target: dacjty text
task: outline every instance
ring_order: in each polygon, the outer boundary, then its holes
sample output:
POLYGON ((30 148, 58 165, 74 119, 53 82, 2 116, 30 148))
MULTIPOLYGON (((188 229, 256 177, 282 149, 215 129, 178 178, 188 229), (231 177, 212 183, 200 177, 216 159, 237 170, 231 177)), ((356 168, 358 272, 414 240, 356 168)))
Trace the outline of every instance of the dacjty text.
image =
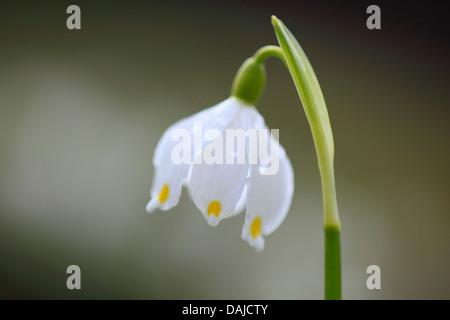
POLYGON ((222 308, 215 306, 197 306, 190 304, 187 306, 183 307, 182 312, 183 315, 207 315, 210 317, 214 317, 215 314, 220 313, 218 314, 237 315, 241 316, 254 315, 265 315, 268 307, 268 305, 248 304, 240 304, 236 305, 228 304, 227 303, 226 308, 222 308))

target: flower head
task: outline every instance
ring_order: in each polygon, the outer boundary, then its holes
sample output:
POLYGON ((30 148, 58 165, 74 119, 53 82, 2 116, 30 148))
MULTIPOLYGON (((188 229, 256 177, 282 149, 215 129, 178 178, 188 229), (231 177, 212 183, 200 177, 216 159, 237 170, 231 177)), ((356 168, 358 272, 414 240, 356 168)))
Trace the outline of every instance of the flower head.
POLYGON ((153 162, 156 171, 150 193, 151 199, 146 208, 148 212, 152 212, 157 208, 167 211, 178 203, 183 185, 188 187, 192 199, 207 221, 209 225, 216 226, 222 219, 234 216, 246 209, 246 217, 242 232, 242 238, 247 241, 259 252, 264 248, 264 237, 274 231, 284 220, 291 204, 294 186, 292 166, 283 148, 279 145, 277 137, 270 133, 262 117, 254 106, 260 97, 266 80, 263 60, 258 56, 246 60, 239 70, 233 82, 231 97, 216 105, 184 119, 174 124, 166 130, 156 147, 153 162))
POLYGON ((146 208, 149 213, 157 209, 168 210, 177 205, 184 183, 188 188, 192 199, 210 225, 216 226, 221 220, 239 214, 246 207, 246 216, 241 238, 246 240, 260 252, 264 246, 264 236, 273 232, 283 221, 290 207, 294 186, 292 166, 284 150, 270 133, 262 117, 255 108, 234 97, 230 97, 224 101, 178 122, 169 127, 165 132, 156 147, 153 160, 155 171, 151 193, 151 198, 146 208), (254 146, 262 146, 258 151, 254 146))

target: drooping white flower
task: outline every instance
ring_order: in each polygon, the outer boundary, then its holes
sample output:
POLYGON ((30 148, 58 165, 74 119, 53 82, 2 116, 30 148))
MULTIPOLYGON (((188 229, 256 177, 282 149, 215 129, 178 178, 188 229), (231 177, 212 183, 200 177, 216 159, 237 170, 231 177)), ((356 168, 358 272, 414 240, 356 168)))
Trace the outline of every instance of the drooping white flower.
POLYGON ((264 247, 264 237, 273 232, 285 219, 291 204, 294 188, 293 169, 284 149, 270 133, 262 117, 254 107, 232 96, 219 104, 186 118, 170 126, 164 133, 156 147, 153 159, 155 170, 152 187, 150 192, 151 198, 146 208, 149 213, 156 209, 167 210, 177 205, 182 191, 182 186, 186 185, 195 204, 210 225, 215 226, 223 219, 236 215, 246 208, 246 215, 241 237, 260 252, 264 247), (269 145, 267 154, 260 151, 255 155, 255 143, 262 147, 265 141, 269 145), (181 162, 173 160, 180 157, 180 152, 188 161, 181 162), (259 130, 257 135, 251 136, 252 130, 259 130), (234 138, 243 136, 245 140, 237 141, 234 138), (271 170, 275 162, 276 160, 276 170, 271 170))

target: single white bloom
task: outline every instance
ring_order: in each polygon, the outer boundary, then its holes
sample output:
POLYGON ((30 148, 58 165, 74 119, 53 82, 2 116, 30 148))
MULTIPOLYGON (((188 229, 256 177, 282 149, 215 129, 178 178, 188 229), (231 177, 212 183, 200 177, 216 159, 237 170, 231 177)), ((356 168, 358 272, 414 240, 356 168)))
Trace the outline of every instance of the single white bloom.
POLYGON ((215 226, 223 219, 236 215, 246 208, 246 216, 241 237, 260 252, 264 247, 264 238, 275 230, 285 219, 291 204, 294 187, 293 170, 290 162, 282 146, 271 136, 262 116, 258 112, 255 107, 248 105, 233 97, 231 97, 220 103, 184 119, 174 124, 167 129, 156 146, 153 161, 155 172, 150 193, 151 198, 145 210, 152 213, 155 209, 168 210, 178 204, 183 184, 189 188, 191 197, 210 225, 215 226), (264 175, 264 171, 268 169, 267 159, 258 159, 257 163, 249 162, 249 147, 247 138, 245 148, 245 164, 238 160, 229 165, 226 159, 242 159, 242 152, 234 142, 234 149, 227 148, 226 129, 241 129, 245 132, 249 129, 264 129, 268 132, 271 150, 277 146, 279 166, 277 174, 264 175), (182 129, 190 133, 190 153, 192 162, 177 164, 172 160, 172 151, 180 142, 173 137, 174 130, 182 129), (202 158, 206 152, 210 152, 214 146, 224 146, 222 155, 223 163, 205 163, 202 158), (201 124, 202 135, 198 135, 199 126, 194 124, 201 124))

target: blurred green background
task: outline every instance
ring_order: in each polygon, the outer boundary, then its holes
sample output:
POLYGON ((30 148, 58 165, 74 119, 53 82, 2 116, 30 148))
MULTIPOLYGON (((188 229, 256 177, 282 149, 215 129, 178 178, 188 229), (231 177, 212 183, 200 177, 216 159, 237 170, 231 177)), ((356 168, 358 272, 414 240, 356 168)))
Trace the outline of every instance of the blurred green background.
POLYGON ((446 12, 431 2, 428 7, 379 1, 382 30, 366 29, 366 7, 373 3, 357 1, 306 3, 282 1, 183 1, 176 2, 110 1, 40 2, 1 4, 0 17, 0 298, 51 299, 323 299, 323 237, 320 181, 311 134, 292 81, 284 66, 275 59, 267 61, 268 84, 258 107, 270 127, 280 129, 280 139, 294 166, 296 186, 293 204, 284 224, 266 239, 266 250, 258 254, 240 237, 244 215, 222 222, 217 228, 210 228, 185 191, 177 208, 148 216, 145 209, 154 172, 152 162, 153 150, 164 130, 172 123, 227 98, 233 77, 242 62, 261 46, 277 43, 269 18, 275 13, 299 40, 314 67, 326 99, 334 133, 336 180, 342 227, 343 299, 450 299, 449 172, 449 40, 443 30, 446 12), (66 289, 66 267, 73 264, 80 266, 82 291, 66 289), (71 3, 80 6, 82 30, 66 29, 66 9, 71 3), (366 289, 366 268, 373 264, 381 267, 381 290, 366 289))

